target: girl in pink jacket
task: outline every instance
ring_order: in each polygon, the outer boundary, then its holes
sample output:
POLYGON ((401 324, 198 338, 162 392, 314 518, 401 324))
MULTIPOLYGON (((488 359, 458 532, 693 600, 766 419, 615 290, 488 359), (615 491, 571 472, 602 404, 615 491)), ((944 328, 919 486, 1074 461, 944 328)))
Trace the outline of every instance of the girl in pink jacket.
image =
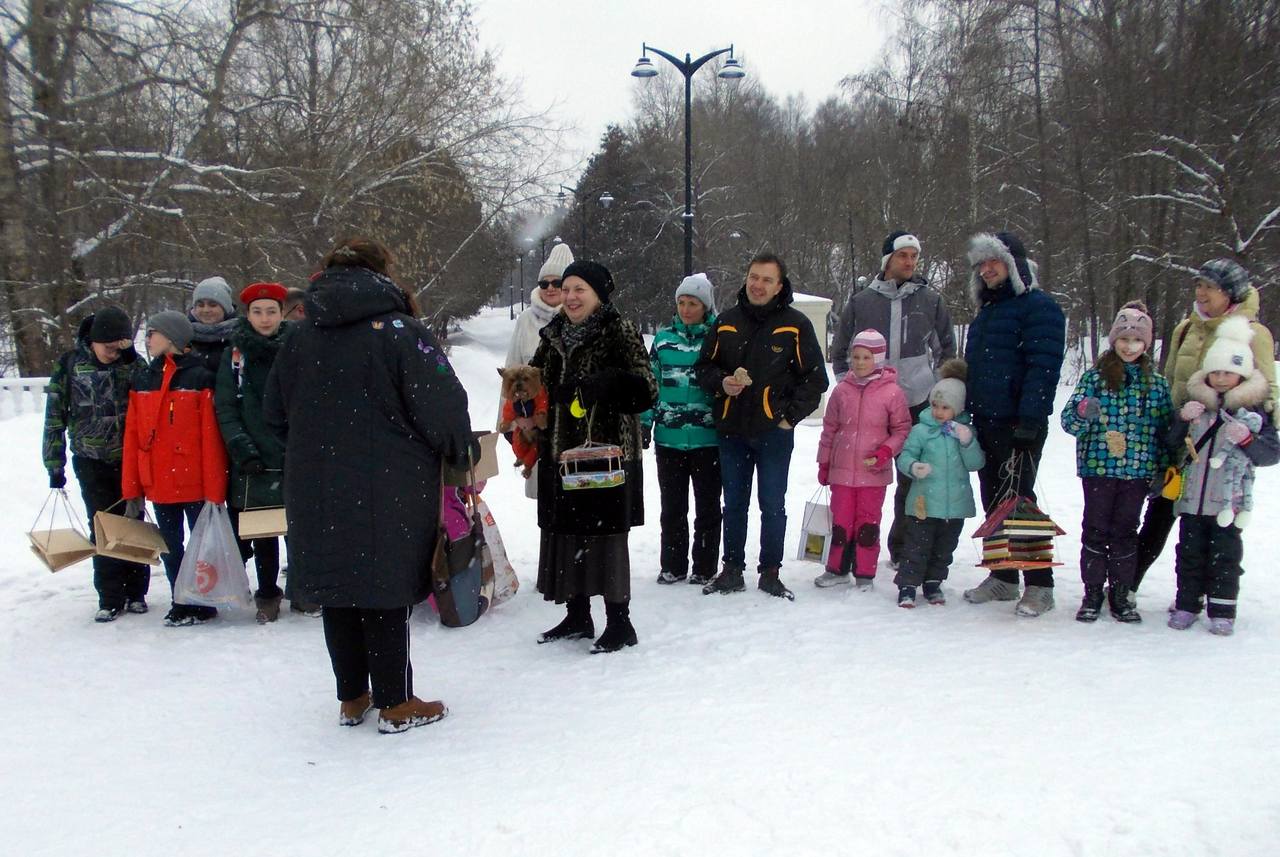
POLYGON ((814 580, 819 588, 856 583, 858 590, 870 590, 875 575, 879 552, 880 519, 887 488, 894 478, 893 460, 901 451, 913 423, 905 397, 897 382, 896 369, 885 365, 887 346, 885 338, 876 330, 864 330, 855 336, 850 349, 850 370, 832 392, 827 407, 817 455, 819 484, 831 487, 832 544, 824 573, 814 580))

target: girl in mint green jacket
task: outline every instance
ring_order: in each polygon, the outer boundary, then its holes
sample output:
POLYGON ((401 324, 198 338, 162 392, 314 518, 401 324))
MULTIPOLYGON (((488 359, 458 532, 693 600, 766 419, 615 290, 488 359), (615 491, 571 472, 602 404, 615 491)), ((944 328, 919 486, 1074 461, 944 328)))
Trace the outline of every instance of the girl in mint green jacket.
POLYGON ((661 503, 661 569, 658 582, 666 585, 685 581, 702 586, 715 576, 719 552, 722 517, 720 464, 711 398, 697 383, 692 372, 704 340, 715 320, 713 287, 703 273, 685 278, 676 291, 676 317, 655 335, 650 353, 652 369, 658 384, 658 400, 655 409, 640 415, 647 447, 650 436, 655 444, 661 503), (689 572, 690 539, 688 517, 690 483, 696 500, 692 550, 692 576, 689 572))
POLYGON ((941 369, 942 379, 935 384, 928 399, 930 408, 922 412, 919 423, 913 427, 897 460, 898 469, 913 479, 906 501, 907 523, 902 558, 894 583, 899 586, 899 607, 912 608, 916 606, 916 588, 922 585, 925 597, 930 604, 939 605, 946 603, 941 584, 946 579, 965 519, 977 514, 969 474, 983 468, 985 458, 965 411, 965 377, 968 371, 963 360, 949 360, 941 369))

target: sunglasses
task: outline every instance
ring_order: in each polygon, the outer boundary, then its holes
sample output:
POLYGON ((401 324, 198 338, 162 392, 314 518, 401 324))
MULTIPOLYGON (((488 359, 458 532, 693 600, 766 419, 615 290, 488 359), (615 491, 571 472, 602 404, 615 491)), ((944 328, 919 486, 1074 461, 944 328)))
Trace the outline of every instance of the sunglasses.
POLYGON ((563 282, 559 279, 555 279, 553 280, 539 281, 537 284, 540 289, 560 288, 563 282))

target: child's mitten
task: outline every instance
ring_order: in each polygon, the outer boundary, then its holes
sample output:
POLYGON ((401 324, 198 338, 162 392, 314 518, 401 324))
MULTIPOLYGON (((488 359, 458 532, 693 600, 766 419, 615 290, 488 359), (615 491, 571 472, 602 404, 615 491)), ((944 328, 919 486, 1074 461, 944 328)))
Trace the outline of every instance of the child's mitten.
POLYGON ((942 424, 942 431, 944 435, 956 438, 962 446, 968 446, 973 437, 972 429, 965 425, 954 420, 949 420, 942 424))
POLYGON ((932 471, 931 465, 926 462, 916 461, 910 467, 911 476, 915 479, 923 479, 930 475, 932 471))
POLYGON ((1079 402, 1076 408, 1077 414, 1080 418, 1091 422, 1099 420, 1101 416, 1101 406, 1100 401, 1096 398, 1090 397, 1086 397, 1079 402))
POLYGON ((1205 411, 1205 407, 1203 403, 1195 400, 1191 400, 1184 404, 1179 412, 1182 419, 1187 422, 1191 422, 1201 416, 1205 411))
POLYGON ((1245 443, 1252 435, 1248 425, 1239 421, 1231 421, 1225 427, 1223 431, 1226 438, 1230 443, 1238 445, 1245 443))
POLYGON ((1224 528, 1232 525, 1235 519, 1235 514, 1231 508, 1225 508, 1216 515, 1216 521, 1219 526, 1224 528))

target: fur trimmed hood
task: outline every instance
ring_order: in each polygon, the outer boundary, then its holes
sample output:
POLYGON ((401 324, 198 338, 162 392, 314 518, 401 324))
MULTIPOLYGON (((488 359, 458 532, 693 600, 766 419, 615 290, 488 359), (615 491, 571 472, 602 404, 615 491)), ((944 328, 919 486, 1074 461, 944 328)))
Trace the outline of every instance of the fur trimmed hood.
POLYGON ((1201 402, 1207 409, 1216 409, 1220 407, 1232 413, 1241 408, 1252 409, 1261 409, 1269 394, 1269 383, 1263 374, 1256 369, 1249 377, 1236 387, 1226 392, 1219 402, 1219 394, 1207 384, 1207 371, 1199 370, 1190 377, 1187 383, 1187 391, 1189 399, 1201 402))
POLYGON ((967 255, 971 267, 970 292, 975 304, 982 305, 984 291, 989 291, 975 268, 982 262, 991 259, 999 259, 1007 266, 1009 273, 1008 280, 1015 296, 1019 296, 1031 290, 1039 288, 1038 267, 1035 262, 1027 258, 1025 248, 1021 241, 1011 233, 978 233, 971 238, 967 255))

